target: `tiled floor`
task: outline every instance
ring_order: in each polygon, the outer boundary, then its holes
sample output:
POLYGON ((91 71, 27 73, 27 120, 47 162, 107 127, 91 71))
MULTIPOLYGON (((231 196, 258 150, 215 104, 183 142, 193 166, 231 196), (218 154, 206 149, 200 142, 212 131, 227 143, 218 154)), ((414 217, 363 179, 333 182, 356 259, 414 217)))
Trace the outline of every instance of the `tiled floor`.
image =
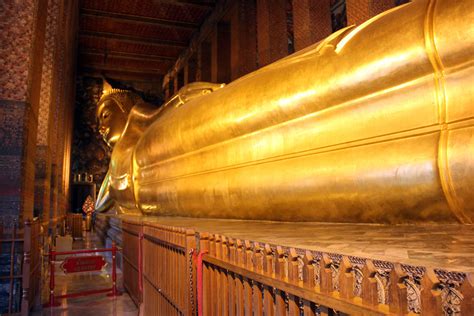
MULTIPOLYGON (((110 315, 134 315, 138 315, 138 309, 126 292, 116 298, 107 297, 106 294, 98 294, 89 296, 74 298, 60 300, 62 306, 51 308, 44 308, 34 311, 31 315, 38 316, 43 315, 66 316, 86 316, 91 315, 95 316, 110 315)), ((89 272, 65 275, 59 267, 59 263, 57 263, 55 277, 56 284, 55 291, 56 295, 79 292, 78 291, 98 289, 111 287, 111 265, 107 264, 106 268, 100 272, 89 272)), ((103 247, 99 240, 93 234, 87 233, 83 241, 76 241, 72 244, 74 249, 99 248, 103 247)), ((43 295, 43 302, 47 302, 48 298, 47 286, 45 287, 43 295)), ((118 283, 121 290, 122 278, 120 269, 118 272, 118 283)))
MULTIPOLYGON (((374 259, 463 272, 474 272, 474 225, 439 225, 435 224, 417 225, 344 224, 307 222, 303 223, 206 219, 169 217, 143 217, 144 221, 154 222, 164 225, 192 228, 197 231, 221 234, 228 237, 244 239, 277 245, 374 259)), ((133 220, 139 218, 129 217, 133 220)))

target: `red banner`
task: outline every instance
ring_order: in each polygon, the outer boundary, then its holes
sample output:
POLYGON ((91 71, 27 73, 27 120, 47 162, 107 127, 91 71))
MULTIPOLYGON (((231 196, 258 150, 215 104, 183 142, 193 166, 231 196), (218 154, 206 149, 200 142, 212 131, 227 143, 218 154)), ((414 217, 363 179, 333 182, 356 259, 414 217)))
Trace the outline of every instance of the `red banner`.
POLYGON ((61 265, 61 267, 65 273, 72 273, 92 271, 99 271, 105 266, 106 262, 103 256, 95 255, 97 256, 90 256, 70 257, 66 258, 61 265))

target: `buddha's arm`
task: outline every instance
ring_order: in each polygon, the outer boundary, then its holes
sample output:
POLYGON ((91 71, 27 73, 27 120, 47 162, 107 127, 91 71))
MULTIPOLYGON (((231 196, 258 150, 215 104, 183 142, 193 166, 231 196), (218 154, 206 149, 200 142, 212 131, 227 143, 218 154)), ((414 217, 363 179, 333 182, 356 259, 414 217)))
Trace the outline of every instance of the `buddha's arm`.
POLYGON ((113 201, 110 196, 110 171, 108 171, 100 188, 98 197, 96 201, 95 206, 96 211, 100 212, 104 212, 110 209, 113 203, 113 201))

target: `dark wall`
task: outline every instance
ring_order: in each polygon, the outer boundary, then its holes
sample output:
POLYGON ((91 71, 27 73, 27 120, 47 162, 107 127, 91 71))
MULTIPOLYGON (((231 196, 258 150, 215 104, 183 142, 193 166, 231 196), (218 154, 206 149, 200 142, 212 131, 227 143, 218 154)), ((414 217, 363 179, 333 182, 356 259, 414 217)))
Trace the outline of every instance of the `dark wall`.
POLYGON ((95 113, 97 103, 102 93, 102 79, 89 77, 78 76, 76 80, 76 98, 74 122, 74 126, 73 143, 71 165, 72 174, 86 173, 94 175, 94 181, 99 188, 103 180, 107 171, 110 159, 110 150, 98 132, 95 113))

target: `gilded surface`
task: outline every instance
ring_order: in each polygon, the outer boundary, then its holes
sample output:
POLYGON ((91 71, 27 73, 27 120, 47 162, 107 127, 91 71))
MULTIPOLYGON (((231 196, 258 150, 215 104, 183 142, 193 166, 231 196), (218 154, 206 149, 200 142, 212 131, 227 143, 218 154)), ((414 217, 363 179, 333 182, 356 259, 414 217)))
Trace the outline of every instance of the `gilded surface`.
POLYGON ((110 194, 124 212, 141 212, 145 214, 272 220, 397 223, 422 222, 448 222, 471 223, 474 218, 474 202, 471 197, 474 178, 474 106, 473 70, 474 62, 473 1, 418 0, 386 12, 357 27, 343 29, 317 44, 239 79, 224 87, 203 88, 206 83, 195 83, 182 89, 162 110, 148 112, 134 105, 128 118, 105 121, 101 116, 107 102, 100 102, 98 114, 106 139, 114 145, 109 180, 110 194), (200 89, 209 93, 188 93, 200 89), (126 128, 114 129, 115 123, 126 128))

